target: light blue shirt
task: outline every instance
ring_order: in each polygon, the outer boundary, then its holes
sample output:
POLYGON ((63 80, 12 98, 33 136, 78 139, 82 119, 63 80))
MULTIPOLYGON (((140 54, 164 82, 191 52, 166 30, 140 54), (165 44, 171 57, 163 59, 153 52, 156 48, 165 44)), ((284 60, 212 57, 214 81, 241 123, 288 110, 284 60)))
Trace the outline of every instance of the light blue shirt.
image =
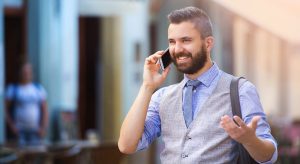
MULTIPOLYGON (((277 159, 278 154, 277 151, 277 144, 274 138, 272 137, 270 127, 267 122, 265 113, 263 111, 262 106, 260 102, 258 94, 254 85, 248 81, 247 81, 240 87, 239 92, 240 102, 242 113, 243 119, 247 125, 252 119, 255 115, 261 116, 261 117, 256 130, 256 135, 260 138, 265 139, 271 141, 274 145, 276 149, 270 161, 264 162, 264 164, 274 163, 277 159)), ((137 150, 141 150, 147 148, 152 142, 155 138, 161 136, 161 121, 159 115, 159 106, 161 98, 168 89, 168 86, 160 89, 153 94, 149 105, 144 127, 144 132, 140 140, 138 145, 137 150)), ((204 103, 212 93, 216 87, 219 80, 221 76, 224 72, 218 68, 218 66, 214 63, 212 67, 207 71, 201 75, 197 78, 201 83, 196 89, 193 96, 193 102, 192 106, 193 110, 193 116, 196 116, 199 111, 204 103)), ((186 82, 189 80, 185 75, 183 81, 186 82)), ((185 88, 183 90, 183 95, 184 97, 185 88)))
POLYGON ((46 100, 46 91, 41 85, 32 83, 29 83, 25 85, 9 85, 7 89, 6 95, 6 99, 11 101, 15 101, 13 102, 14 108, 14 121, 18 130, 38 130, 40 127, 40 116, 41 108, 40 110, 41 102, 42 102, 46 100))

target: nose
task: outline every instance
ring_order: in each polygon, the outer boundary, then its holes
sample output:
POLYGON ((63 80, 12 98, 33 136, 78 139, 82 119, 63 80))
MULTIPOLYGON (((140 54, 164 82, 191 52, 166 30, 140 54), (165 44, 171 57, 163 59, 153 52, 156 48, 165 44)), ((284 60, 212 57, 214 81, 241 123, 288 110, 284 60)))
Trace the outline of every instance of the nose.
POLYGON ((176 43, 174 47, 174 52, 175 54, 182 53, 184 50, 183 46, 179 43, 176 43))

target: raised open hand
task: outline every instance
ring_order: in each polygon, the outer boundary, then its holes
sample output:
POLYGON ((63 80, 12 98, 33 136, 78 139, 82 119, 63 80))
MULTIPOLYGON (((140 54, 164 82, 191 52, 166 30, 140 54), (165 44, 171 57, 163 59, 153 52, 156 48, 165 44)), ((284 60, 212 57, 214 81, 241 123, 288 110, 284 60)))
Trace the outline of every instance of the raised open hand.
POLYGON ((260 116, 254 116, 250 123, 247 126, 245 123, 240 117, 236 116, 233 117, 233 119, 231 118, 227 115, 226 115, 222 117, 221 118, 220 124, 223 129, 228 133, 231 138, 242 144, 247 144, 253 140, 256 136, 255 132, 257 127, 257 124, 260 118, 260 116))

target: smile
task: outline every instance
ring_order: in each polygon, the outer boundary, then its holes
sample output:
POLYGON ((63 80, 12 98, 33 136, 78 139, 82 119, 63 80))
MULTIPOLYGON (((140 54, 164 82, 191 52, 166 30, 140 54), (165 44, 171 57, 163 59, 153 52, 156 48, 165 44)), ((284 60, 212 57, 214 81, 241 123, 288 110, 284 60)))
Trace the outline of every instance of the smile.
POLYGON ((191 58, 186 56, 182 56, 177 58, 177 63, 182 63, 186 62, 191 58))

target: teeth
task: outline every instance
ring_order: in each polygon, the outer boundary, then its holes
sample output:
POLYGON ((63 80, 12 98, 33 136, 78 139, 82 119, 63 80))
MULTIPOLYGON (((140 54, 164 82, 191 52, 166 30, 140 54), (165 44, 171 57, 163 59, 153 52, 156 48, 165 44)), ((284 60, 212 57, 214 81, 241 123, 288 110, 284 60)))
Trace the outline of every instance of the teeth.
POLYGON ((179 57, 178 59, 180 60, 187 59, 187 57, 179 57))

